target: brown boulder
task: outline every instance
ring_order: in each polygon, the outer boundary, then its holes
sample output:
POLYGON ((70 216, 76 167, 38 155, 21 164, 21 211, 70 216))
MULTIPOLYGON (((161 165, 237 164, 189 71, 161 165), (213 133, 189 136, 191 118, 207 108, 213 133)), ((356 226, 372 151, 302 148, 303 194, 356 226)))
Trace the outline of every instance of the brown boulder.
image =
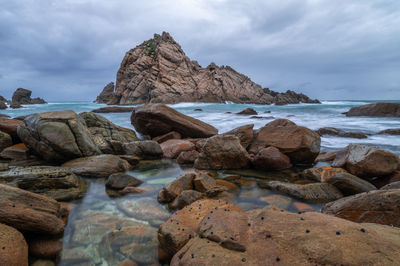
POLYGON ((0 245, 1 249, 0 254, 0 265, 9 266, 28 266, 28 247, 23 235, 15 229, 9 226, 0 223, 0 245))
POLYGON ((247 125, 244 125, 222 134, 223 135, 233 135, 239 138, 242 146, 246 149, 250 144, 252 142, 254 135, 253 129, 254 125, 255 124, 251 124, 247 125))
POLYGON ((340 137, 355 138, 359 139, 363 139, 367 138, 367 135, 364 134, 359 132, 346 132, 340 129, 335 128, 331 127, 323 127, 325 128, 321 128, 316 131, 319 135, 323 136, 324 135, 331 135, 340 137))
POLYGON ((267 170, 276 170, 289 168, 291 167, 290 158, 284 154, 280 152, 277 148, 270 146, 271 147, 261 149, 257 154, 252 161, 253 165, 257 168, 267 170))
POLYGON ((255 115, 259 114, 253 109, 251 108, 247 108, 237 113, 239 115, 255 115))
POLYGON ((346 113, 346 116, 362 116, 383 117, 400 117, 400 103, 389 103, 381 102, 379 103, 369 104, 361 106, 353 107, 346 113))
POLYGON ((118 156, 109 154, 104 154, 95 156, 80 158, 66 162, 61 167, 67 167, 71 168, 72 172, 79 176, 85 177, 100 178, 106 178, 114 173, 123 172, 132 168, 132 167, 127 161, 122 159, 118 156))
POLYGON ((339 173, 341 174, 336 174, 330 177, 326 182, 333 185, 339 189, 345 196, 352 195, 364 192, 372 191, 377 189, 375 186, 370 183, 369 182, 350 174, 346 173, 339 173))
POLYGON ((194 118, 185 115, 163 104, 148 104, 144 105, 138 106, 132 114, 131 118, 131 122, 135 129, 142 134, 151 136, 152 137, 156 137, 172 131, 175 131, 181 134, 183 138, 197 138, 210 137, 217 134, 218 130, 212 126, 194 118))
POLYGON ((320 151, 320 146, 321 140, 319 135, 313 131, 307 128, 295 125, 293 122, 285 119, 279 119, 269 123, 260 129, 259 130, 253 142, 249 148, 249 153, 257 154, 262 149, 271 146, 278 148, 283 153, 287 155, 293 164, 306 163, 313 163, 320 151))
POLYGON ((168 140, 173 139, 181 139, 181 137, 182 137, 180 133, 173 131, 172 131, 163 135, 153 138, 153 140, 159 142, 157 143, 162 143, 168 140))
POLYGON ((195 162, 194 167, 198 169, 237 169, 244 168, 248 167, 249 163, 249 156, 247 152, 240 143, 239 138, 231 135, 219 135, 209 138, 203 146, 201 152, 195 162))
POLYGON ((31 97, 32 91, 21 88, 18 88, 13 94, 12 99, 12 103, 10 104, 17 106, 17 105, 26 104, 44 104, 46 103, 43 99, 39 98, 35 98, 31 99, 31 97))
POLYGON ((185 173, 169 184, 162 188, 157 197, 158 201, 162 203, 167 203, 173 201, 179 194, 185 190, 192 190, 193 188, 193 181, 196 176, 196 174, 192 173, 185 173))
POLYGON ((21 142, 18 136, 17 131, 18 126, 22 123, 22 121, 14 119, 2 118, 0 118, 0 131, 2 131, 5 133, 9 134, 12 138, 14 143, 16 143, 21 142))
POLYGON ((0 101, 0 110, 4 110, 8 108, 8 107, 5 103, 5 102, 0 101))
POLYGON ((186 151, 190 151, 195 149, 195 145, 191 142, 186 140, 174 139, 170 139, 160 144, 161 148, 163 151, 164 157, 168 158, 173 159, 177 158, 180 153, 186 151))
POLYGON ((28 159, 29 155, 29 150, 26 146, 25 144, 21 143, 7 147, 0 153, 0 157, 8 159, 17 160, 23 160, 28 159))
POLYGON ((362 222, 375 223, 400 227, 400 189, 391 189, 389 190, 377 190, 363 193, 343 198, 327 204, 323 207, 322 212, 334 215, 338 217, 356 222, 362 222))
POLYGON ((155 141, 152 141, 149 140, 145 141, 136 141, 127 143, 123 143, 122 147, 124 155, 133 155, 138 157, 142 159, 149 160, 159 159, 163 157, 163 152, 160 145, 155 141))
POLYGON ((37 238, 33 238, 28 241, 29 247, 29 254, 34 257, 44 259, 53 259, 58 255, 59 255, 63 248, 63 242, 57 239, 37 238))
POLYGON ((97 113, 128 113, 132 112, 135 108, 136 107, 127 107, 113 106, 111 107, 103 107, 96 109, 95 109, 90 112, 97 113))
POLYGON ((182 164, 194 164, 195 161, 198 157, 199 156, 199 152, 195 150, 191 150, 193 151, 185 151, 181 152, 177 158, 176 159, 177 163, 182 164))
POLYGON ((397 169, 398 165, 398 156, 395 154, 387 151, 364 145, 356 144, 350 144, 343 150, 338 153, 332 165, 334 167, 339 167, 344 168, 352 174, 361 177, 379 177, 391 174, 397 169))
POLYGON ((128 174, 122 173, 114 173, 109 176, 106 181, 106 187, 117 190, 123 189, 126 187, 131 187, 131 186, 135 187, 140 185, 144 182, 128 174))
POLYGON ((395 128, 397 129, 387 129, 379 132, 376 134, 380 134, 395 135, 400 135, 400 128, 395 128))
POLYGON ((324 166, 326 167, 317 167, 311 168, 304 170, 301 174, 303 178, 319 182, 327 182, 328 179, 334 175, 342 173, 348 173, 345 169, 339 168, 335 168, 328 166, 324 166))
POLYGON ((390 183, 380 188, 380 190, 396 189, 400 189, 400 181, 398 181, 396 182, 390 183))

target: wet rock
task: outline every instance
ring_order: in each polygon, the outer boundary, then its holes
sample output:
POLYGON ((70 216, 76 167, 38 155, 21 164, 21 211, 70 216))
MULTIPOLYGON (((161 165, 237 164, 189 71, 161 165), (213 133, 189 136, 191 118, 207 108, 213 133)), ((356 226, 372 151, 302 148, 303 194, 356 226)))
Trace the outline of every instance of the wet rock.
POLYGON ((0 183, 6 184, 12 186, 45 196, 57 200, 68 201, 74 199, 80 198, 84 196, 88 188, 88 183, 80 179, 67 168, 47 166, 33 166, 31 167, 22 167, 12 168, 7 171, 0 172, 0 183))
POLYGON ((344 173, 348 173, 345 169, 339 168, 335 168, 328 166, 324 166, 326 167, 317 167, 311 168, 304 170, 301 174, 303 178, 319 182, 327 182, 329 178, 333 176, 334 175, 344 173))
POLYGON ((323 162, 330 162, 334 160, 336 158, 337 152, 332 152, 330 153, 320 153, 315 160, 314 163, 323 162))
POLYGON ((56 111, 30 115, 18 126, 18 135, 25 145, 33 150, 47 161, 58 161, 62 162, 76 158, 96 155, 101 153, 92 138, 88 129, 85 124, 84 120, 73 111, 68 110, 66 111, 56 111))
POLYGON ((153 137, 162 135, 172 131, 175 131, 181 134, 183 138, 200 138, 209 137, 217 134, 219 131, 212 126, 194 118, 185 115, 163 104, 145 104, 147 105, 142 105, 136 108, 131 117, 131 122, 137 131, 143 134, 153 137))
POLYGON ((277 194, 273 194, 275 195, 271 195, 265 196, 260 198, 260 201, 262 201, 274 206, 278 208, 284 209, 288 209, 292 201, 292 199, 286 196, 277 194))
POLYGON ((15 229, 9 226, 0 223, 0 245, 1 249, 0 256, 0 265, 9 266, 28 266, 28 247, 23 235, 15 229))
POLYGON ((361 177, 378 177, 388 175, 392 173, 397 169, 398 165, 398 156, 390 152, 372 147, 364 145, 356 144, 349 144, 345 149, 341 151, 337 154, 336 158, 332 164, 333 167, 340 167, 344 168, 352 174, 361 177))
POLYGON ((174 201, 169 204, 169 208, 173 210, 180 209, 204 197, 204 194, 200 192, 193 190, 183 190, 174 200, 174 201))
POLYGON ((255 124, 251 124, 243 126, 242 126, 222 134, 223 135, 233 135, 239 138, 242 146, 246 149, 250 144, 253 139, 254 135, 253 129, 254 125, 255 124))
POLYGON ((154 199, 150 198, 132 198, 130 199, 122 199, 117 202, 118 208, 130 217, 140 220, 144 221, 155 220, 165 220, 169 217, 169 213, 154 199))
POLYGON ((12 137, 13 141, 13 143, 17 143, 21 142, 18 136, 17 131, 18 126, 23 122, 15 119, 1 118, 0 119, 0 131, 1 131, 8 134, 12 137))
POLYGON ((30 155, 29 149, 23 143, 19 143, 8 147, 3 150, 0 154, 0 157, 8 159, 17 160, 25 160, 29 158, 29 153, 30 155))
POLYGON ((335 128, 331 127, 324 127, 326 128, 321 128, 316 131, 319 135, 323 136, 326 135, 330 135, 334 136, 352 138, 363 139, 368 138, 368 136, 362 133, 358 132, 346 132, 340 129, 335 128))
POLYGON ((59 255, 63 248, 63 242, 57 239, 35 238, 34 239, 30 239, 28 242, 29 246, 29 254, 34 257, 44 259, 53 259, 58 255, 59 255))
POLYGON ((323 207, 322 212, 334 215, 341 218, 356 222, 360 222, 375 223, 400 227, 400 205, 397 203, 400 202, 400 189, 391 189, 389 190, 377 190, 346 197, 327 204, 323 207))
POLYGON ((324 183, 315 183, 302 185, 283 182, 277 181, 269 181, 262 186, 279 192, 284 193, 295 198, 308 202, 328 202, 336 200, 343 197, 343 194, 334 186, 330 184, 324 183))
POLYGON ((190 150, 192 151, 185 151, 181 152, 177 158, 176 159, 177 163, 182 164, 194 164, 195 161, 198 157, 200 153, 199 152, 195 150, 190 150))
POLYGON ((400 135, 400 129, 398 128, 396 129, 389 129, 378 132, 377 134, 381 134, 394 135, 400 135))
POLYGON ((133 167, 137 166, 140 162, 140 158, 134 155, 119 155, 120 158, 127 161, 132 167, 133 167))
POLYGON ((284 154, 280 152, 277 148, 270 146, 271 147, 261 149, 256 155, 252 161, 252 163, 255 167, 255 168, 267 170, 276 170, 289 168, 291 167, 290 158, 284 154))
POLYGON ((400 117, 400 103, 387 103, 381 102, 379 103, 369 104, 356 107, 352 107, 346 114, 346 116, 361 116, 382 117, 400 117))
POLYGON ((140 185, 144 182, 140 180, 135 178, 135 177, 128 174, 122 173, 114 173, 109 176, 106 181, 106 187, 113 189, 119 190, 129 186, 131 186, 135 187, 140 185))
POLYGON ((206 192, 210 190, 216 186, 217 185, 216 181, 213 177, 209 176, 211 175, 205 174, 200 173, 196 175, 196 176, 193 180, 193 185, 195 190, 199 192, 206 192))
POLYGON ((239 138, 231 135, 218 135, 208 139, 204 145, 203 144, 202 150, 195 162, 194 167, 198 169, 233 169, 246 168, 249 164, 249 156, 247 152, 240 143, 239 138))
POLYGON ((105 86, 100 94, 99 94, 94 102, 99 103, 106 103, 106 104, 111 101, 114 97, 115 95, 114 91, 115 89, 114 82, 110 82, 105 86))
POLYGON ((197 108, 195 109, 193 110, 199 112, 203 111, 201 108, 197 108))
POLYGON ((255 115, 259 114, 253 109, 251 108, 247 108, 237 113, 239 115, 255 115))
POLYGON ((241 209, 223 200, 214 200, 206 199, 204 200, 199 200, 174 213, 170 218, 159 227, 158 234, 158 239, 161 247, 165 252, 171 256, 175 254, 179 250, 191 239, 195 237, 197 234, 200 222, 206 215, 219 209, 233 211, 241 209))
POLYGON ((193 179, 197 176, 193 173, 187 173, 182 175, 172 182, 167 185, 163 188, 161 190, 158 195, 157 200, 162 203, 168 203, 173 201, 181 192, 185 190, 189 190, 193 189, 193 179))
POLYGON ((400 246, 400 229, 374 224, 360 224, 315 212, 308 212, 300 215, 288 212, 282 212, 274 208, 265 209, 243 212, 234 210, 227 212, 220 210, 210 213, 203 218, 197 229, 198 236, 190 239, 172 258, 170 266, 183 265, 317 265, 391 265, 395 258, 400 258, 398 250, 400 246), (358 252, 353 252, 356 245, 358 252), (377 257, 376 254, 384 254, 377 257), (328 248, 331 252, 327 253, 328 248))
POLYGON ((278 119, 269 123, 260 129, 256 135, 256 136, 249 148, 249 153, 257 154, 262 149, 271 146, 278 148, 283 153, 287 155, 293 164, 309 163, 313 163, 320 151, 320 144, 321 140, 319 135, 310 129, 304 127, 298 126, 289 120, 283 119, 278 119))
POLYGON ((114 124, 102 116, 91 112, 85 112, 78 115, 82 117, 86 124, 94 141, 100 150, 104 153, 119 154, 123 153, 122 147, 122 143, 137 141, 139 140, 134 131, 130 129, 121 127, 114 124))
POLYGON ((9 186, 0 184, 0 205, 2 206, 0 209, 0 223, 8 224, 19 230, 29 232, 56 235, 63 232, 65 224, 58 216, 60 208, 60 204, 56 201, 47 197, 9 186))
POLYGON ((163 151, 164 157, 172 159, 175 159, 181 152, 186 151, 190 151, 195 149, 195 145, 191 142, 186 140, 174 139, 170 139, 160 144, 161 148, 163 151))
POLYGON ((153 138, 153 140, 159 142, 157 143, 162 143, 168 140, 173 139, 181 139, 181 134, 175 131, 171 131, 163 135, 153 138))
POLYGON ((123 146, 124 154, 129 155, 134 155, 142 159, 150 160, 162 158, 163 154, 163 152, 160 146, 156 141, 152 141, 148 140, 149 141, 136 141, 128 143, 124 143, 123 146))
POLYGON ((367 181, 361 179, 356 176, 346 173, 340 173, 334 175, 329 178, 326 182, 333 185, 339 189, 345 196, 352 195, 364 192, 372 191, 377 189, 376 187, 367 181))
POLYGON ((10 135, 1 131, 0 132, 0 157, 2 157, 1 154, 2 151, 6 148, 10 146, 12 146, 12 140, 10 135))

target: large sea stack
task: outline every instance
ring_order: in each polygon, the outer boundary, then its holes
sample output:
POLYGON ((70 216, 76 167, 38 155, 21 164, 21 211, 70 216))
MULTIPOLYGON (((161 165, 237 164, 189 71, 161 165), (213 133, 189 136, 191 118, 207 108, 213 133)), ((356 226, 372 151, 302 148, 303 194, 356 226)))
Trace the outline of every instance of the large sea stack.
POLYGON ((319 103, 319 100, 313 100, 303 94, 298 94, 292 91, 281 93, 274 92, 255 83, 248 77, 237 72, 229 66, 218 66, 212 63, 204 69, 196 61, 192 61, 187 57, 179 44, 167 33, 163 31, 162 35, 155 34, 153 39, 144 42, 135 48, 127 52, 118 71, 114 95, 108 104, 131 104, 154 103, 201 102, 223 102, 267 104, 312 103, 319 103))

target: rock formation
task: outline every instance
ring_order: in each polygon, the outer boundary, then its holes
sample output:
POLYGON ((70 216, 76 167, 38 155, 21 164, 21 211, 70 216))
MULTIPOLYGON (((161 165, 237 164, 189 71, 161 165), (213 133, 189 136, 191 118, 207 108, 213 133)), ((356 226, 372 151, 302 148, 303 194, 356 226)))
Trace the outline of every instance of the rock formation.
POLYGON ((97 96, 96 100, 93 102, 98 103, 105 103, 109 102, 113 98, 115 94, 114 93, 115 85, 114 87, 114 82, 110 82, 105 86, 99 96, 97 96))
MULTIPOLYGON (((162 35, 155 34, 153 39, 146 41, 127 52, 118 71, 114 97, 106 103, 111 104, 126 104, 159 103, 194 102, 218 102, 222 103, 229 101, 237 103, 280 104, 298 103, 302 102, 311 103, 319 103, 319 100, 313 100, 302 94, 298 94, 292 91, 284 93, 274 92, 264 88, 250 80, 250 78, 237 72, 229 66, 218 66, 212 63, 204 69, 196 61, 192 61, 187 57, 179 44, 167 33, 163 31, 162 35)), ((98 99, 104 99, 104 94, 111 95, 111 91, 103 91, 98 99)))
POLYGON ((346 113, 345 112, 346 116, 361 116, 382 117, 400 117, 400 103, 389 103, 381 102, 379 103, 369 104, 361 106, 353 107, 346 113))
POLYGON ((22 104, 43 104, 48 103, 41 98, 31 98, 32 91, 21 88, 18 88, 14 93, 12 97, 11 107, 13 108, 17 108, 22 104))

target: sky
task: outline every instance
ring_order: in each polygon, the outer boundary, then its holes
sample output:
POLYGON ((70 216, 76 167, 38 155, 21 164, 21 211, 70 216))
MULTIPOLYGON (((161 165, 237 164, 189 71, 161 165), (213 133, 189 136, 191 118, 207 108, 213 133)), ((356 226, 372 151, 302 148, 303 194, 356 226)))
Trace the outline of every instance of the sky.
POLYGON ((117 0, 0 0, 0 95, 10 99, 15 88, 22 87, 33 91, 32 97, 42 97, 49 101, 93 101, 108 82, 115 81, 117 71, 126 51, 153 37, 154 33, 169 32, 192 60, 196 60, 204 67, 213 62, 219 65, 229 65, 262 86, 279 91, 294 90, 322 100, 368 100, 379 99, 383 100, 400 99, 400 1, 396 0, 249 0, 243 1, 229 0, 183 0, 179 1, 165 0, 127 1, 117 0))

